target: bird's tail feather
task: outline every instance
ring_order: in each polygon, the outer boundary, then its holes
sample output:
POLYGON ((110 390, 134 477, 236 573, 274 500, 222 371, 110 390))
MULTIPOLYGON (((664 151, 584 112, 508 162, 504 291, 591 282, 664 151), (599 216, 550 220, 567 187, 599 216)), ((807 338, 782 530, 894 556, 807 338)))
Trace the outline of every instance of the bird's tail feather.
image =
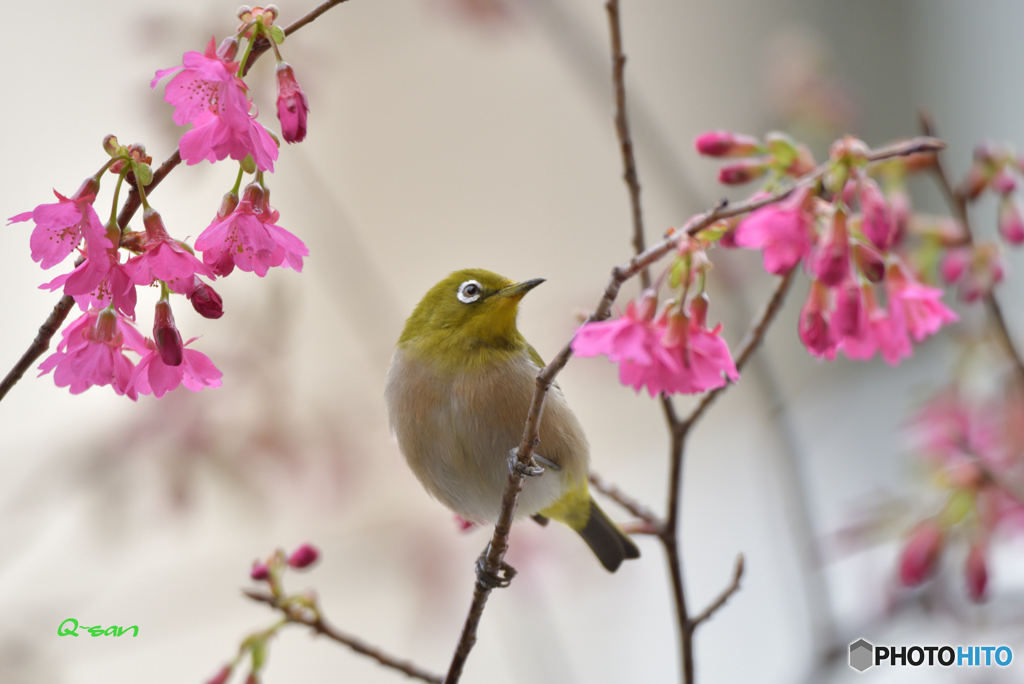
POLYGON ((596 555, 604 567, 611 572, 615 572, 624 559, 634 559, 640 556, 639 550, 631 539, 613 523, 591 497, 589 503, 589 514, 585 526, 576 530, 596 555))

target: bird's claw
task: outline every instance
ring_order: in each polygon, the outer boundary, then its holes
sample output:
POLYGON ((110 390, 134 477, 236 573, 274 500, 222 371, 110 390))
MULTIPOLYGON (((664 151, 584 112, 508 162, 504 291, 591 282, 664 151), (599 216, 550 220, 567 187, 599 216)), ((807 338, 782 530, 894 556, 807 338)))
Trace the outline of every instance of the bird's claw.
POLYGON ((488 590, 492 590, 498 588, 506 588, 517 573, 515 569, 506 562, 501 561, 498 568, 489 567, 487 561, 487 549, 477 560, 476 564, 477 584, 488 590))
POLYGON ((528 464, 521 463, 518 457, 518 447, 511 449, 508 461, 509 468, 512 475, 522 477, 535 477, 544 474, 544 468, 539 465, 532 457, 528 464))

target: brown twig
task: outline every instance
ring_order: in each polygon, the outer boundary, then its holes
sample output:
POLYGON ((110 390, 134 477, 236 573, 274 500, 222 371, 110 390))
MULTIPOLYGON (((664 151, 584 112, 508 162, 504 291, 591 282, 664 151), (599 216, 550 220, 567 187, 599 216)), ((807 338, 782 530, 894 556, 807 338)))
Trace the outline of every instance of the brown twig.
POLYGON ((295 605, 284 604, 281 600, 268 592, 244 588, 243 593, 249 598, 269 605, 280 612, 290 623, 307 625, 316 632, 344 645, 361 654, 369 657, 386 667, 399 671, 411 678, 435 684, 441 684, 442 678, 421 668, 410 661, 394 657, 356 637, 344 633, 331 626, 322 616, 318 606, 311 610, 301 608, 295 605))
MULTIPOLYGON (((741 215, 785 198, 797 187, 817 182, 827 170, 827 165, 823 164, 797 180, 788 187, 760 198, 732 204, 724 202, 689 219, 683 227, 653 246, 633 257, 625 264, 612 269, 611 277, 595 309, 587 319, 587 323, 608 318, 613 304, 624 283, 677 247, 680 240, 696 233, 721 219, 741 215)), ((476 640, 476 631, 494 580, 504 568, 504 555, 508 547, 508 537, 524 478, 510 473, 503 496, 501 510, 485 555, 479 561, 479 570, 473 600, 445 682, 451 684, 458 681, 466 659, 476 640)), ((528 467, 539 441, 539 425, 547 392, 572 355, 571 339, 538 375, 521 442, 517 451, 517 460, 521 467, 528 467)), ((943 141, 928 137, 919 137, 874 150, 867 155, 870 162, 922 152, 933 152, 945 147, 943 141)), ((673 453, 683 447, 677 430, 673 437, 673 453)), ((678 565, 678 551, 673 537, 671 554, 678 565)), ((673 459, 673 473, 676 482, 682 478, 673 459)), ((675 513, 669 510, 669 525, 675 513)), ((677 601, 683 596, 677 590, 677 601)), ((668 406, 666 412, 673 410, 668 406)))
MULTIPOLYGON (((983 297, 991 326, 1013 365, 1019 381, 1024 387, 1024 362, 1020 353, 1014 343, 1008 328, 1004 314, 993 291, 989 290, 983 297)), ((966 197, 953 187, 938 154, 936 154, 932 168, 940 188, 956 218, 964 228, 966 244, 970 246, 974 245, 974 236, 968 214, 966 197)), ((921 126, 926 135, 933 135, 934 126, 928 113, 920 112, 919 117, 921 126)))
POLYGON ((741 553, 737 558, 733 579, 731 583, 705 610, 690 620, 691 629, 695 628, 710 618, 716 611, 722 607, 735 592, 739 590, 744 570, 744 557, 741 553))
POLYGON ((641 503, 626 494, 614 484, 606 482, 596 472, 590 472, 589 477, 590 485, 596 490, 614 501, 638 518, 656 529, 660 530, 665 523, 648 508, 641 503))
MULTIPOLYGON (((316 8, 283 29, 284 34, 288 36, 310 23, 329 10, 348 0, 328 0, 316 8)), ((270 48, 270 43, 264 38, 261 35, 250 51, 247 61, 242 71, 243 76, 246 75, 258 57, 270 48)))
MULTIPOLYGON (((72 308, 74 301, 70 296, 64 295, 47 318, 30 346, 0 384, 0 402, 41 355, 48 350, 53 336, 57 332, 72 308)), ((118 215, 118 223, 122 233, 140 206, 140 198, 135 187, 132 187, 118 215)), ((287 36, 315 20, 329 9, 347 0, 328 0, 283 30, 287 36)), ((181 163, 180 151, 176 149, 172 155, 154 172, 153 179, 147 189, 147 195, 155 189, 168 173, 181 163)), ((268 48, 269 44, 254 46, 247 63, 247 68, 268 48)))

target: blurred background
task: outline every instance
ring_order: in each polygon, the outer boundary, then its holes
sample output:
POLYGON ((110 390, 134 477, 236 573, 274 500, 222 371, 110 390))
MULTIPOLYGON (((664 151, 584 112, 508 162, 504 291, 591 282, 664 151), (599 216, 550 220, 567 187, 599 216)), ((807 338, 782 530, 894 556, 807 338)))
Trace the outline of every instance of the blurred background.
MULTIPOLYGON (((605 10, 598 0, 350 0, 299 32, 282 46, 311 102, 308 139, 284 149, 269 184, 282 226, 304 239, 311 252, 302 275, 276 268, 263 280, 242 272, 217 283, 227 314, 210 322, 176 301, 177 324, 225 373, 222 389, 130 401, 104 386, 77 397, 30 372, 0 406, 0 681, 7 683, 203 682, 234 655, 242 638, 277 617, 240 595, 253 560, 310 540, 324 555, 312 572, 288 576, 290 589, 316 588, 329 621, 427 669, 444 672, 469 605, 475 559, 487 542, 487 531, 460 532, 449 512, 422 492, 389 435, 381 396, 386 368, 404 318, 427 289, 453 269, 482 266, 514 279, 547 278, 523 303, 519 327, 545 358, 554 355, 597 301, 611 268, 631 255, 629 207, 614 130, 605 10), (138 639, 57 638, 56 627, 69 616, 86 625, 139 625, 138 639)), ((807 286, 801 276, 759 359, 694 431, 688 448, 683 503, 684 573, 690 604, 698 611, 727 585, 738 552, 748 561, 742 590, 697 633, 695 658, 700 682, 852 682, 845 655, 848 643, 1008 644, 1024 657, 1024 545, 1010 535, 993 549, 989 603, 978 607, 963 599, 962 549, 949 554, 935 583, 912 593, 893 581, 901 536, 911 523, 935 510, 904 433, 908 414, 949 372, 956 332, 930 340, 894 372, 882 361, 818 363, 798 344, 795 318, 807 286), (843 542, 864 519, 877 527, 880 509, 889 527, 867 541, 843 542)), ((810 143, 819 159, 832 137, 850 131, 874 146, 918 133, 917 108, 929 109, 949 147, 946 164, 959 179, 978 140, 1024 141, 1024 91, 1019 86, 1019 2, 732 0, 715 2, 622 1, 628 93, 649 241, 727 194, 716 182, 717 164, 697 157, 691 142, 702 130, 723 128, 757 134, 779 127, 810 143)), ((219 0, 58 2, 9 4, 6 18, 0 216, 9 217, 74 190, 106 160, 101 138, 143 142, 156 165, 172 153, 181 134, 161 93, 147 88, 154 72, 236 29, 235 4, 219 0)), ((675 624, 663 553, 654 539, 639 538, 644 558, 608 576, 570 530, 523 523, 514 530, 509 561, 521 571, 511 588, 492 595, 465 682, 678 682, 675 624)), ((595 471, 663 513, 669 443, 658 402, 619 386, 613 365, 591 358, 570 362, 559 381, 589 434, 595 471)), ((29 259, 29 227, 13 225, 0 255, 0 367, 13 366, 58 298, 36 287, 68 267, 44 273, 29 259)), ((294 626, 272 642, 266 682, 329 681, 394 682, 404 678, 294 626)), ((175 238, 195 240, 235 179, 230 163, 177 168, 151 198, 175 238)), ((717 253, 711 314, 735 346, 771 285, 755 253, 717 253)), ((1002 671, 912 668, 870 672, 877 681, 1011 681, 1018 662, 1002 671)), ((248 79, 267 126, 275 130, 273 60, 262 58, 248 79)), ((1021 255, 1010 253, 1001 298, 1011 304, 1024 289, 1021 255)), ((989 200, 972 215, 981 233, 994 233, 995 203, 989 200)), ((939 195, 925 183, 913 186, 916 203, 940 212, 939 195)), ((139 295, 139 328, 150 327, 156 292, 139 295)), ((284 26, 315 5, 280 3, 284 26)), ((1024 315, 1008 304, 1011 329, 1024 341, 1024 315)), ((601 505, 620 521, 629 515, 608 501, 601 505)), ((977 317, 959 305, 967 332, 977 317)), ((96 206, 110 201, 111 175, 96 206)))

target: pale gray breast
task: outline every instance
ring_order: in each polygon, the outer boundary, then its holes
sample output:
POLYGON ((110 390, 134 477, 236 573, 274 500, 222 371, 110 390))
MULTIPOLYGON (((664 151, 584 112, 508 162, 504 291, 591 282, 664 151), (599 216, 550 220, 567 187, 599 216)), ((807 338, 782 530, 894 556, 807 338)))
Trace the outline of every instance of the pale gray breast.
MULTIPOLYGON (((537 368, 524 353, 474 371, 446 379, 427 362, 399 349, 393 358, 386 385, 385 396, 391 428, 411 469, 430 493, 464 518, 484 522, 495 520, 508 475, 507 459, 510 449, 519 445, 535 384, 537 368)), ((586 478, 588 451, 583 432, 560 391, 553 386, 546 401, 538 453, 562 466, 561 472, 549 469, 543 476, 527 479, 516 514, 531 515, 556 501, 572 479, 586 478)))

